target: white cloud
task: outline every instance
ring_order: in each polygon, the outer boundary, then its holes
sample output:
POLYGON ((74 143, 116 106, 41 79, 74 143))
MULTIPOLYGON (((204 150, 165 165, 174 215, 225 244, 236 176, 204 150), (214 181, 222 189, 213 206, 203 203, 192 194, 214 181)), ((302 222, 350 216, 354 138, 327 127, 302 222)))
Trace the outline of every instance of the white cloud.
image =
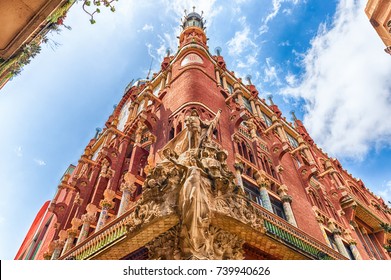
POLYGON ((22 148, 21 146, 17 146, 19 147, 15 148, 15 152, 17 157, 23 157, 23 153, 22 148))
POLYGON ((268 82, 276 85, 280 85, 281 83, 277 73, 278 71, 276 67, 277 66, 272 65, 272 59, 273 58, 270 57, 266 58, 266 64, 264 70, 264 82, 268 82))
POLYGON ((285 77, 285 81, 287 82, 289 86, 293 87, 296 86, 298 81, 297 80, 296 76, 293 74, 292 73, 288 73, 285 77))
POLYGON ((144 31, 153 31, 154 29, 153 25, 147 24, 145 24, 142 29, 144 31))
POLYGON ((291 41, 288 40, 284 41, 280 43, 279 42, 279 46, 291 46, 290 42, 291 41))
POLYGON ((41 159, 34 159, 34 161, 37 165, 41 166, 45 166, 46 164, 46 162, 41 159))
MULTIPOLYGON (((272 11, 264 18, 261 26, 259 29, 259 33, 262 34, 268 32, 269 29, 268 24, 271 20, 273 20, 279 13, 283 2, 289 3, 295 5, 297 5, 302 0, 273 0, 272 5, 272 11)), ((288 15, 292 13, 291 9, 285 9, 284 8, 283 13, 288 15)))
POLYGON ((387 181, 383 187, 383 190, 379 191, 378 190, 378 195, 382 198, 386 204, 390 201, 391 201, 391 180, 387 181))
POLYGON ((251 47, 255 48, 258 46, 251 40, 250 35, 250 27, 246 25, 245 25, 242 30, 235 32, 235 33, 234 37, 230 39, 227 43, 228 47, 229 47, 228 51, 231 56, 239 55, 248 48, 251 47))
POLYGON ((332 26, 328 28, 324 25, 320 26, 317 36, 312 40, 310 48, 301 59, 305 72, 298 86, 285 88, 282 92, 291 96, 304 99, 306 113, 303 121, 310 133, 317 143, 334 156, 363 159, 373 145, 380 148, 391 144, 391 124, 389 120, 391 109, 391 65, 389 59, 383 50, 383 46, 375 31, 369 23, 364 11, 366 1, 340 0, 332 26))
MULTIPOLYGON (((242 16, 237 19, 242 27, 242 30, 237 31, 233 37, 226 43, 228 47, 228 54, 233 57, 234 60, 238 69, 242 69, 246 72, 249 73, 253 72, 251 68, 258 64, 258 55, 260 48, 252 39, 253 35, 249 25, 246 20, 246 16, 242 16)), ((243 76, 247 73, 237 73, 237 76, 243 76)))

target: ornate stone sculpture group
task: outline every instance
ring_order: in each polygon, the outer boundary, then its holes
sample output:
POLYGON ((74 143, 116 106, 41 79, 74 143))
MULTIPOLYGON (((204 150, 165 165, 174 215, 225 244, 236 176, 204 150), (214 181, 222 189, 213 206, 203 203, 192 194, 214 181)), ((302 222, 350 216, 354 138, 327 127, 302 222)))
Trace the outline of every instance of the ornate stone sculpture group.
MULTIPOLYGON (((234 183, 234 174, 228 169, 226 161, 228 153, 212 140, 212 134, 216 127, 221 112, 220 109, 212 121, 202 121, 198 115, 197 111, 193 110, 185 120, 186 128, 162 149, 162 161, 149 171, 143 186, 143 197, 136 207, 130 229, 134 229, 148 222, 151 218, 176 213, 179 217, 179 224, 170 230, 164 233, 147 244, 151 259, 242 259, 242 247, 243 241, 237 236, 211 225, 212 209, 216 208, 217 197, 228 196, 240 190, 234 183)), ((254 218, 248 218, 253 222, 254 218)))

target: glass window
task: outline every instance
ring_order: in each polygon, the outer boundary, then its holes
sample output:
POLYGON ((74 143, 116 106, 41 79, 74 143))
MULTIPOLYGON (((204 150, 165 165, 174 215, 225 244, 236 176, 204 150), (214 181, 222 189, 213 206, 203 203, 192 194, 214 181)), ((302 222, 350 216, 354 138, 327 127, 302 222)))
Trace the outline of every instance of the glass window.
POLYGON ((243 97, 243 101, 246 108, 248 110, 252 113, 253 113, 251 105, 249 99, 248 99, 245 97, 243 97))
POLYGON ((158 96, 160 88, 160 84, 158 83, 153 90, 153 95, 158 96))
POLYGON ((233 86, 231 84, 227 83, 228 90, 230 94, 232 94, 234 90, 233 86))
POLYGON ((378 247, 377 243, 376 238, 373 233, 368 233, 367 230, 359 227, 355 228, 360 240, 369 256, 375 259, 384 259, 384 258, 378 247))
POLYGON ((286 220, 286 217, 283 209, 283 205, 281 201, 271 196, 270 197, 271 205, 274 213, 285 220, 286 220))
POLYGON ((137 114, 139 114, 141 110, 142 110, 144 106, 145 100, 142 100, 139 105, 137 110, 137 114))
POLYGON ((298 146, 298 141, 292 136, 288 133, 286 133, 288 139, 290 143, 293 148, 297 148, 298 146))
POLYGON ((272 125, 272 121, 271 118, 269 118, 266 114, 262 113, 263 117, 267 127, 270 127, 272 125))
POLYGON ((355 260, 352 250, 351 250, 349 245, 345 243, 344 244, 344 245, 349 257, 351 260, 355 260))
POLYGON ((332 233, 327 231, 326 230, 326 234, 330 245, 334 250, 338 251, 337 246, 337 245, 334 238, 332 233))
POLYGON ((262 203, 260 197, 260 193, 258 188, 252 184, 244 180, 243 179, 243 183, 246 197, 250 200, 262 206, 262 203))

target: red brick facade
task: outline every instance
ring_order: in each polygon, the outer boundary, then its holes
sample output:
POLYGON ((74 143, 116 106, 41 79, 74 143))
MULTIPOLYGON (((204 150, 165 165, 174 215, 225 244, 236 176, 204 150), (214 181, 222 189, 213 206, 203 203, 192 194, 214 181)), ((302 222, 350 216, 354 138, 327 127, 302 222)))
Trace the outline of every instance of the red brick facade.
MULTIPOLYGON (((361 181, 354 178, 343 169, 337 159, 330 158, 314 143, 300 120, 295 120, 293 125, 287 122, 276 105, 268 105, 263 99, 259 99, 255 86, 244 83, 226 68, 223 57, 212 55, 208 50, 202 22, 199 15, 193 13, 187 16, 187 22, 193 19, 197 21, 198 25, 185 26, 180 37, 180 47, 177 54, 165 57, 160 71, 151 80, 139 82, 127 88, 122 99, 106 123, 105 127, 87 146, 76 167, 72 173, 64 175, 56 195, 51 202, 45 219, 53 218, 41 239, 34 255, 34 259, 105 259, 120 258, 127 259, 148 258, 148 251, 142 243, 138 248, 132 240, 146 244, 181 221, 174 215, 136 227, 133 232, 129 232, 129 224, 133 225, 134 211, 142 211, 135 205, 143 196, 145 178, 162 159, 161 151, 169 141, 185 129, 185 119, 195 108, 201 120, 212 120, 221 108, 219 121, 213 133, 213 141, 229 154, 226 162, 229 170, 236 176, 235 184, 244 190, 243 196, 259 216, 260 228, 254 228, 224 216, 211 223, 243 238, 243 257, 249 259, 391 259, 384 247, 391 234, 383 227, 391 223, 390 209, 383 200, 369 191, 361 181), (260 177, 267 181, 266 185, 261 184, 260 177), (261 190, 265 186, 267 191, 266 196, 261 190), (241 173, 241 181, 237 176, 241 173)), ((23 244, 15 259, 32 258, 25 254, 30 248, 23 244)))

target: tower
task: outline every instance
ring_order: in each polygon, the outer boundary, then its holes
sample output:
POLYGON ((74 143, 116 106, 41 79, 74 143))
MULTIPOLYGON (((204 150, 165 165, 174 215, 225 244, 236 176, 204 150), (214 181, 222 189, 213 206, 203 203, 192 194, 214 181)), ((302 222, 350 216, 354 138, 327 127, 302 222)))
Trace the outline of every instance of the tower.
POLYGON ((360 259, 390 259, 382 246, 389 234, 384 225, 391 223, 390 210, 381 199, 369 192, 362 182, 349 175, 336 159, 329 158, 313 141, 301 121, 294 117, 294 125, 288 122, 270 97, 270 105, 258 97, 259 93, 249 78, 247 85, 229 70, 220 52, 213 56, 209 50, 202 16, 194 11, 183 18, 178 50, 174 55, 168 54, 163 60, 160 71, 149 80, 141 80, 127 87, 122 98, 105 125, 88 144, 77 165, 64 175, 46 214, 39 216, 47 228, 38 227, 34 248, 25 243, 15 258, 24 258, 29 250, 35 258, 60 259, 360 259))

